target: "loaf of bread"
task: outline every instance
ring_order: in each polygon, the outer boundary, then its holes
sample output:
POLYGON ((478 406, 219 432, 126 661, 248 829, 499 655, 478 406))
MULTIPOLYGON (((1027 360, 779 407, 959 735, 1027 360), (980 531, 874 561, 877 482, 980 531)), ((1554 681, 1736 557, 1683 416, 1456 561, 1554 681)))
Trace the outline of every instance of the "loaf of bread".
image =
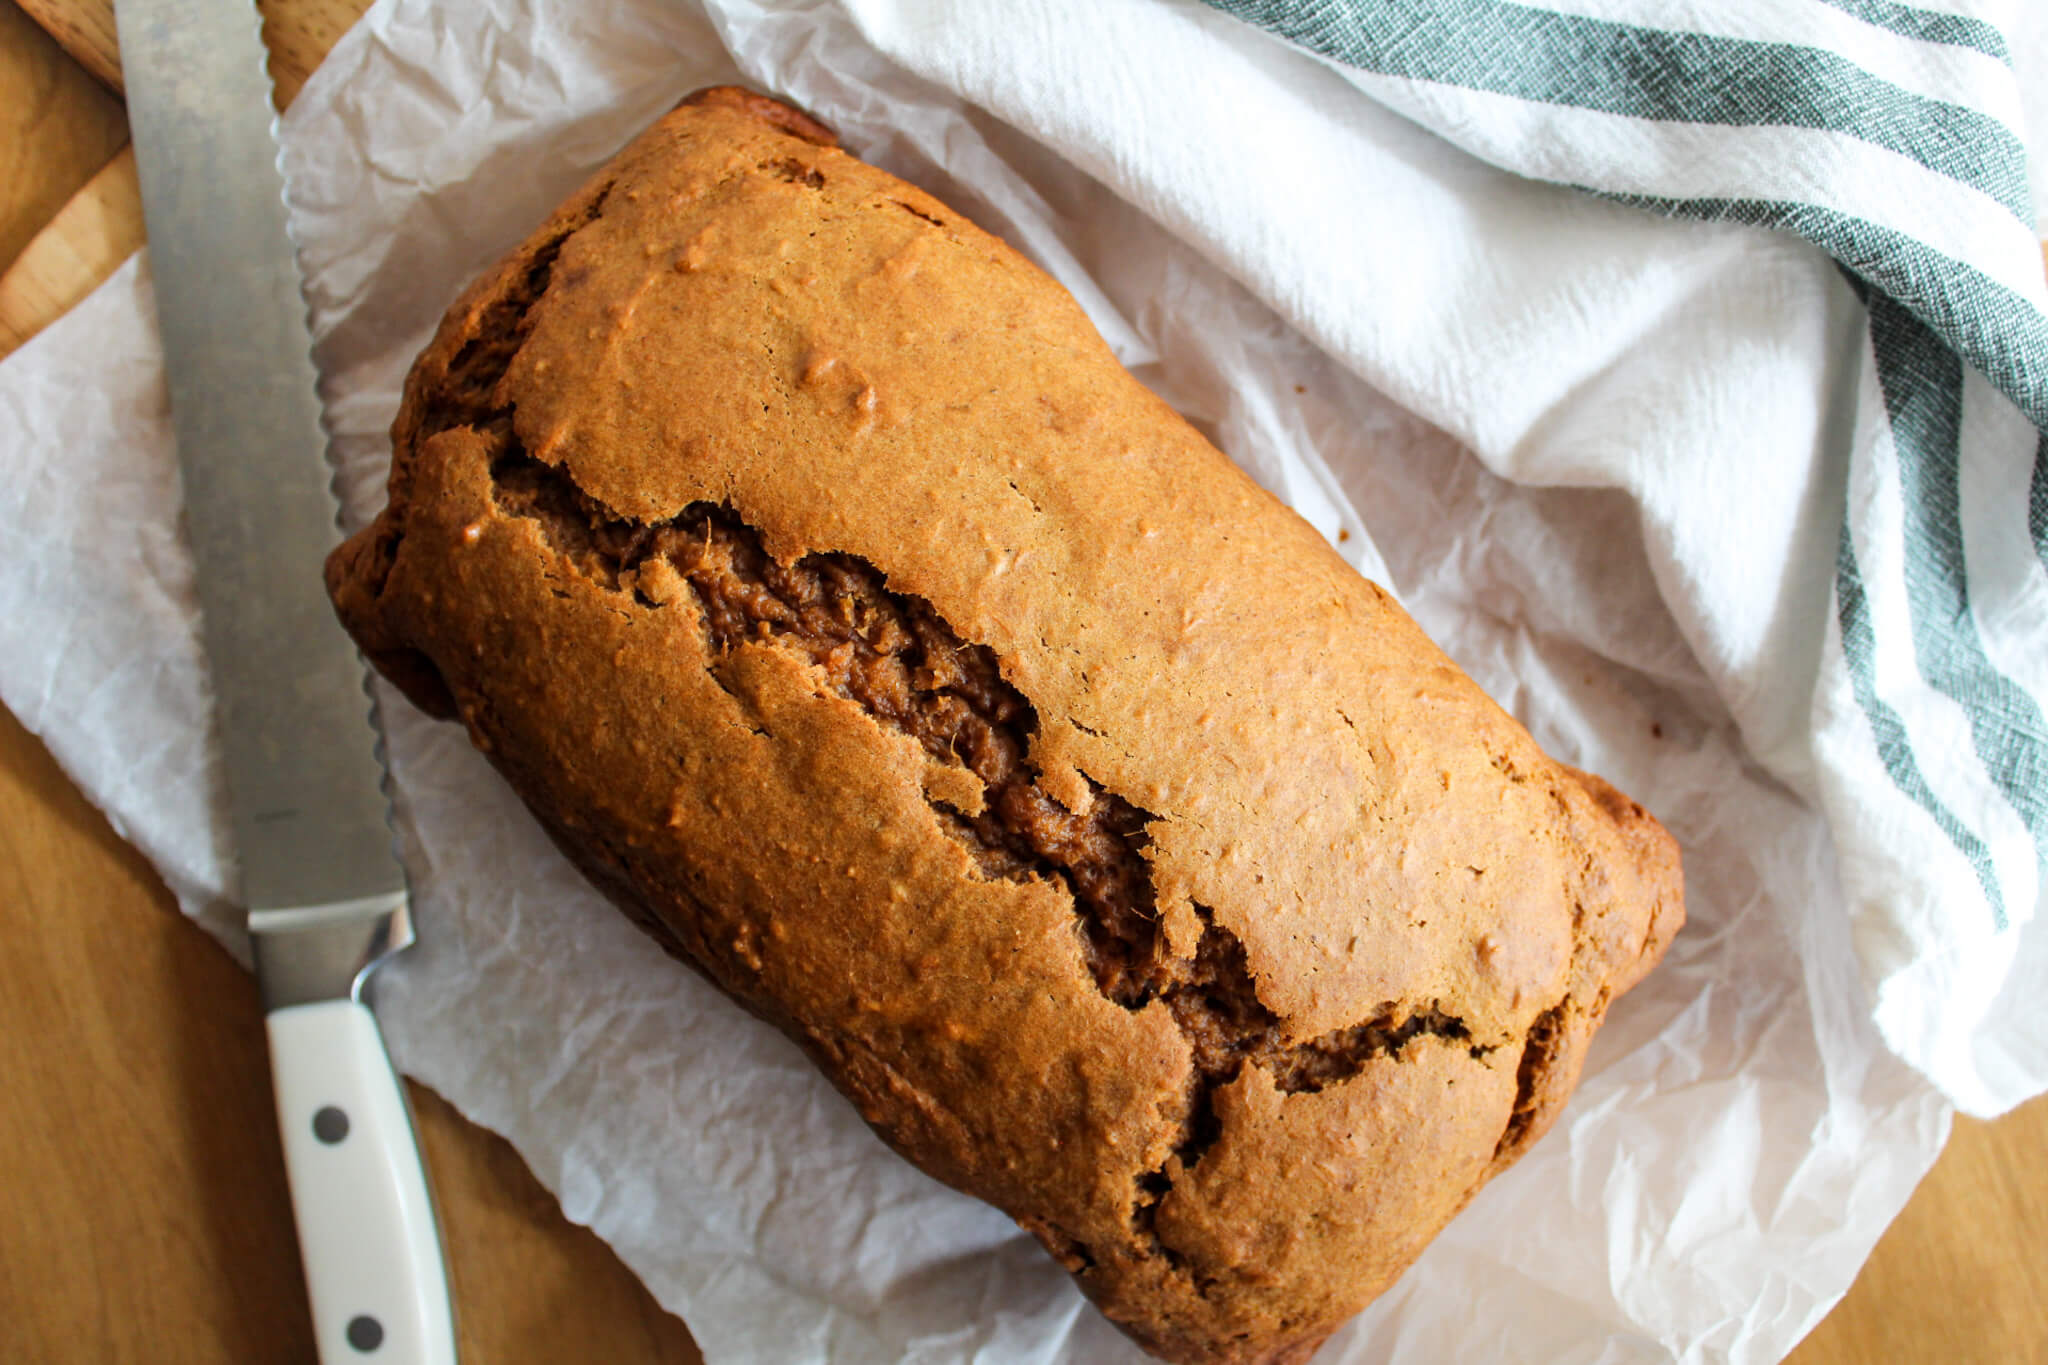
POLYGON ((1657 961, 1684 916, 1677 850, 1656 821, 1604 782, 1551 761, 1378 590, 1119 366, 1069 295, 1017 254, 924 193, 850 157, 808 116, 757 95, 702 91, 637 140, 455 305, 413 371, 396 425, 388 508, 330 561, 332 596, 359 645, 420 707, 461 721, 575 864, 671 951, 798 1042, 889 1144, 932 1176, 999 1206, 1036 1236, 1110 1319, 1173 1362, 1297 1362, 1396 1278, 1447 1220, 1554 1121, 1607 1007, 1657 961))

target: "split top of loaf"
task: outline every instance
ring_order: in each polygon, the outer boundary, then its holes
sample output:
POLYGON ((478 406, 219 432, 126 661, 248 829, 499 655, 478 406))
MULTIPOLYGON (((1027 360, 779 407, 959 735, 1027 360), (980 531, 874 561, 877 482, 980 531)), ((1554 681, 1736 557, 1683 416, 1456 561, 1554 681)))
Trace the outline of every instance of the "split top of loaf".
POLYGON ((368 655, 424 708, 458 716, 569 856, 669 948, 800 1043, 890 1145, 928 1172, 1013 1214, 1140 1343, 1177 1362, 1296 1361, 1389 1284, 1473 1193, 1551 1125, 1608 1005, 1654 964, 1683 918, 1677 850, 1656 822, 1608 784, 1552 761, 1376 588, 1119 366, 1069 295, 1015 252, 924 193, 847 155, 806 115, 742 91, 698 94, 628 148, 456 304, 412 373, 395 433, 389 507, 329 565, 337 609, 368 655))

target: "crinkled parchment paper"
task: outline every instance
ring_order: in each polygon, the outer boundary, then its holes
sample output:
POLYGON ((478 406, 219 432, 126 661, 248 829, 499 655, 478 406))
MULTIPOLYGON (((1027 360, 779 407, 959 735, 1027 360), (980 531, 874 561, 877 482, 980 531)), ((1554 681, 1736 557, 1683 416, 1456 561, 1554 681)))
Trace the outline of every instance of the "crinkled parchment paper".
MULTIPOLYGON (((1685 848, 1691 921, 1662 968, 1617 1006, 1559 1128, 1469 1207, 1404 1278, 1318 1358, 1334 1362, 1776 1360, 1840 1295, 1947 1135, 1948 1107, 1881 1047, 1868 1016, 1822 821, 1745 757, 1728 712, 1658 596, 1630 500, 1614 490, 1514 486, 1336 363, 1185 242, 1026 135, 884 59, 835 5, 551 0, 455 5, 386 0, 340 43, 282 126, 349 524, 379 502, 389 423, 408 364, 457 290, 626 140, 693 87, 739 78, 808 103, 860 154, 924 185, 1030 253, 1079 295, 1121 358, 1402 598, 1450 653, 1564 760, 1604 773, 1663 817, 1685 848)), ((381 981, 379 1009, 399 1064, 513 1142, 575 1220, 593 1225, 720 1361, 1103 1361, 1138 1358, 1026 1236, 994 1210, 938 1186, 889 1153, 789 1044, 662 955, 582 884, 455 727, 430 724, 388 691, 383 701, 424 942, 381 981)), ((146 270, 139 261, 0 369, 0 428, 9 431, 0 496, 0 695, 163 872, 185 907, 233 944, 232 892, 146 270)))

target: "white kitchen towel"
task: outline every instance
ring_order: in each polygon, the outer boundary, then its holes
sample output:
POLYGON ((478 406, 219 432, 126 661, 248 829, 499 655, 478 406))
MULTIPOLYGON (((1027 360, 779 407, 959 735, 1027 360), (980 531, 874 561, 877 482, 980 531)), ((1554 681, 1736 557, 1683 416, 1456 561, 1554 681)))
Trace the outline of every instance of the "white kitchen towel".
MULTIPOLYGON (((1827 610, 1788 623, 1824 647, 1813 661, 1781 649, 1723 653, 1765 604, 1693 592, 1678 521, 1714 523, 1743 504, 1699 507, 1666 470, 1609 463, 1595 478, 1630 489, 1660 550, 1665 591, 1701 654, 1726 666, 1723 688, 1760 757, 1823 804, 1833 825, 1881 1024, 1891 1044, 1973 1112, 1997 1112, 2048 1085, 2048 1011, 1994 1010, 2001 986, 2034 1000, 2044 982, 2039 944, 2021 933, 2045 897, 2040 867, 2048 836, 2048 319, 2017 72, 2006 36, 2017 7, 1980 3, 1944 13, 1876 0, 1789 0, 1736 7, 1649 0, 1588 0, 1532 5, 1489 0, 1209 0, 1333 60, 1362 92, 1495 165, 1679 217, 1751 224, 1799 235, 1839 262, 1865 306, 1867 333, 1819 458, 1848 472, 1831 565, 1815 556, 1797 571, 1833 577, 1827 610)), ((1543 435, 1510 414, 1466 433, 1489 466, 1518 479, 1543 479, 1543 435)), ((1718 458, 1704 443, 1678 457, 1693 463, 1718 458)), ((1333 315, 1366 301, 1330 297, 1333 315)), ((1374 375, 1370 353, 1341 349, 1374 375)))
MULTIPOLYGON (((1984 1110, 2042 1087, 2037 1053, 1995 1053, 1992 1032, 2039 1038, 2038 990, 1957 999, 1980 966, 1902 931, 1917 881, 1873 894, 1818 776, 1811 713, 1828 648, 1844 502, 1857 495, 1859 411, 1876 379, 1868 308, 1822 250, 1731 222, 1683 222, 1490 167, 1370 95, 1364 79, 1202 6, 1165 0, 713 3, 382 0, 317 73, 281 127, 349 520, 374 510, 401 376, 454 291, 630 135, 691 87, 737 76, 810 105, 861 154, 925 185, 1023 248, 1076 292, 1123 359, 1402 598, 1455 657, 1562 757, 1611 776, 1668 822, 1686 849, 1690 922, 1664 966, 1617 1007, 1565 1121, 1449 1228, 1398 1286, 1328 1348, 1330 1360, 1775 1360, 1841 1292, 1946 1135, 1947 1105, 1881 1044, 1861 963, 1913 1061, 1984 1110)), ((786 1045, 605 913, 452 727, 431 725, 386 694, 402 830, 427 939, 386 981, 379 1007, 401 1065, 513 1140, 574 1218, 591 1223, 696 1331, 712 1360, 1107 1360, 1123 1349, 1014 1227, 896 1162, 786 1045)), ((232 892, 144 269, 134 267, 0 368, 0 694, 216 929, 232 892)), ((2006 930, 2022 965, 2042 961, 2039 924, 2006 930)))

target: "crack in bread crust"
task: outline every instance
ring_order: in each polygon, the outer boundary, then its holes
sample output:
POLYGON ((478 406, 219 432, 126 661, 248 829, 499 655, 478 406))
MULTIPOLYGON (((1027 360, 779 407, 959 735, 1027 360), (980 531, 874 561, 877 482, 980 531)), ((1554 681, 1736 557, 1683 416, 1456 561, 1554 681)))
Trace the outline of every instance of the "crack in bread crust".
POLYGON ((1568 996, 1538 1016, 1528 1030, 1518 1065, 1516 1102, 1495 1150, 1496 1161, 1523 1145, 1536 1118, 1536 1098, 1544 1072, 1551 1065, 1565 1025, 1565 1016, 1572 1003, 1568 996))
POLYGON ((1543 756, 1399 611, 1119 369, 1070 300, 1005 246, 905 184, 834 150, 831 133, 789 106, 728 88, 696 94, 615 160, 457 302, 407 380, 385 513, 329 560, 336 611, 379 669, 434 715, 458 714, 574 863, 655 938, 801 1043, 882 1137, 928 1172, 1004 1207, 1145 1347, 1188 1365, 1292 1365, 1388 1284, 1466 1199, 1544 1132, 1564 1102, 1607 1003, 1659 958, 1683 914, 1675 849, 1639 805, 1543 756), (916 828, 878 828, 831 804, 835 779, 916 828), (991 576, 963 548, 977 538, 1018 551, 991 576), (777 850, 804 860, 753 876, 777 850))
POLYGON ((434 387, 423 415, 423 430, 429 434, 457 427, 485 429, 508 417, 510 410, 500 399, 499 388, 514 358, 524 346, 534 328, 533 309, 550 286, 555 266, 572 237, 601 217, 611 187, 602 185, 580 212, 536 247, 526 268, 507 289, 487 303, 472 332, 450 360, 443 382, 434 387))
POLYGON ((1157 1237, 1155 1215, 1177 1169, 1191 1169, 1220 1135, 1213 1094, 1251 1065, 1264 1070, 1281 1093, 1314 1093, 1349 1080, 1376 1058, 1397 1056, 1409 1041, 1424 1035, 1466 1042, 1475 1060, 1493 1051, 1437 1003, 1402 1016, 1391 1003, 1368 1021, 1290 1045, 1281 1020, 1259 1000, 1242 944, 1204 905, 1194 905, 1203 932, 1192 957, 1170 957, 1145 852, 1151 815, 1089 780, 1087 808, 1072 811, 1046 791, 1027 753, 1038 723, 1034 706, 1003 677, 993 650, 961 639, 927 601, 888 589, 884 574, 852 555, 816 552, 787 565, 766 552, 760 533, 724 508, 700 502, 667 521, 649 524, 618 517, 578 488, 566 472, 523 453, 507 431, 491 472, 499 509, 537 524, 549 545, 578 573, 646 609, 663 609, 688 594, 717 657, 747 644, 771 645, 801 656, 876 722, 913 737, 932 758, 968 769, 985 787, 983 810, 974 816, 927 795, 941 828, 966 845, 983 877, 1062 882, 1072 898, 1088 967, 1101 994, 1131 1010, 1163 1002, 1190 1048, 1192 1064, 1180 1134, 1167 1160, 1138 1178, 1131 1223, 1177 1268, 1182 1258, 1157 1237))
POLYGON ((948 807, 951 823, 971 836, 983 875, 1063 882, 1075 900, 1092 974, 1101 993, 1127 1008, 1140 1008, 1172 984, 1173 974, 1142 850, 1150 815, 1096 786, 1087 810, 1071 811, 1047 792, 1026 753, 1038 720, 1028 701, 1002 678, 992 650, 962 641, 926 602, 887 590, 877 570, 847 555, 812 555, 787 566, 767 555, 758 533, 722 509, 699 503, 670 521, 647 526, 614 517, 585 496, 561 470, 516 452, 499 457, 493 475, 501 509, 540 523, 549 542, 583 575, 652 609, 666 606, 688 587, 717 656, 749 643, 773 644, 803 656, 878 722, 915 738, 932 758, 972 771, 985 788, 984 808, 972 815, 948 807))

